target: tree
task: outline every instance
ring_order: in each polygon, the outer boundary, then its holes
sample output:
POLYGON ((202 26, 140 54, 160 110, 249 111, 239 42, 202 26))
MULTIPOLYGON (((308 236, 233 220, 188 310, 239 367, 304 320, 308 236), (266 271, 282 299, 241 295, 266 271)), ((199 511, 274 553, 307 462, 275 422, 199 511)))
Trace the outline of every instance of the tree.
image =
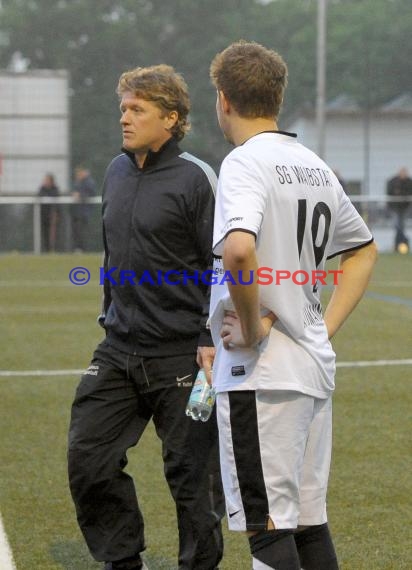
MULTIPOLYGON (((189 86, 192 100, 192 131, 183 142, 186 149, 195 152, 218 168, 222 159, 230 148, 221 135, 215 117, 215 95, 209 80, 209 65, 213 56, 231 42, 241 38, 258 41, 280 52, 289 66, 289 84, 280 124, 287 125, 288 118, 305 105, 314 105, 316 82, 316 0, 278 0, 270 2, 259 0, 210 0, 203 2, 188 0, 37 0, 2 0, 0 6, 0 67, 7 67, 13 54, 17 51, 30 61, 30 68, 67 68, 71 75, 72 147, 73 163, 84 162, 90 166, 97 180, 101 181, 107 164, 120 150, 121 139, 117 113, 118 101, 115 90, 120 73, 129 68, 164 62, 172 65, 183 74, 189 86)), ((412 77, 410 73, 412 14, 409 0, 330 0, 328 9, 327 94, 329 98, 346 92, 364 105, 376 105, 405 91, 412 91, 412 77)))

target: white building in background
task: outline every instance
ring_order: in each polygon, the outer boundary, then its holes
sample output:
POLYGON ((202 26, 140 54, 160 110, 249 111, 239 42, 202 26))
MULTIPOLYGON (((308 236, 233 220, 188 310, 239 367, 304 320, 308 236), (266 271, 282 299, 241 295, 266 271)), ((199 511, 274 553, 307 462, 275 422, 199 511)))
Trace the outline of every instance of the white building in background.
MULTIPOLYGON (((393 176, 405 165, 412 174, 412 95, 407 93, 399 96, 378 108, 371 109, 367 114, 348 95, 341 95, 326 105, 326 131, 325 160, 329 166, 338 172, 347 185, 348 194, 385 195, 387 180, 393 176)), ((298 134, 298 140, 316 152, 317 146, 317 135, 315 113, 315 109, 306 109, 282 127, 298 134)))
POLYGON ((68 72, 64 70, 35 70, 19 72, 0 70, 0 196, 27 196, 36 194, 45 174, 49 172, 53 174, 62 193, 69 191, 70 162, 69 142, 69 79, 68 72))

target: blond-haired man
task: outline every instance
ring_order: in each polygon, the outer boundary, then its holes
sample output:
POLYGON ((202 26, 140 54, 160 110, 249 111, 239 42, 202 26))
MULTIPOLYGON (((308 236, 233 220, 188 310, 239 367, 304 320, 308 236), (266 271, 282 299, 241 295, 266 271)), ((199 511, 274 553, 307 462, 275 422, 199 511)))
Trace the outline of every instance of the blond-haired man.
MULTIPOLYGON (((79 524, 95 560, 106 561, 106 570, 137 570, 144 567, 140 553, 145 549, 142 515, 139 508, 132 478, 124 472, 127 450, 137 444, 149 421, 153 421, 162 445, 165 475, 176 506, 179 534, 179 570, 214 570, 222 557, 221 519, 223 502, 217 456, 217 429, 215 416, 207 423, 195 423, 184 413, 198 365, 210 370, 214 354, 213 344, 206 326, 207 285, 198 277, 211 263, 211 252, 215 175, 208 165, 180 150, 178 144, 188 129, 189 97, 184 79, 169 66, 159 65, 125 72, 120 78, 118 86, 124 152, 112 161, 106 172, 103 191, 103 220, 105 263, 100 279, 104 287, 104 308, 101 320, 107 337, 96 349, 89 368, 82 377, 73 405, 69 439, 69 478, 79 524)), ((142 457, 139 469, 148 469, 142 457)))

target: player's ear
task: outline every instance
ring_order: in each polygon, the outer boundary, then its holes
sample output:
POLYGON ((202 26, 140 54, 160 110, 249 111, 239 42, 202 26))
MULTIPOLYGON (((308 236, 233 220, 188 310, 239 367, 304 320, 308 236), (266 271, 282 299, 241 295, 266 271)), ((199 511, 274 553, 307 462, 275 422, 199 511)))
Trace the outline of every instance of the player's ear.
POLYGON ((219 90, 218 93, 218 100, 222 110, 224 113, 228 114, 230 111, 231 106, 229 101, 223 91, 219 90))

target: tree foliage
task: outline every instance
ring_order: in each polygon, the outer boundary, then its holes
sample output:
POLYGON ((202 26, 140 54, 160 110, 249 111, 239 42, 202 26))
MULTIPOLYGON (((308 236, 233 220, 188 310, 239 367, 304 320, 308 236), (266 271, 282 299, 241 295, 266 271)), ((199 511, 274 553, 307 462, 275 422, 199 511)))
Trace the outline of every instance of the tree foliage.
MULTIPOLYGON (((126 69, 163 62, 171 64, 184 75, 190 89, 192 101, 192 132, 184 141, 185 148, 199 155, 217 167, 229 148, 220 134, 215 117, 215 94, 209 80, 209 63, 217 52, 239 38, 257 41, 275 49, 283 55, 289 65, 289 85, 280 125, 305 105, 314 105, 316 92, 316 0, 211 0, 205 1, 177 0, 0 0, 0 67, 7 68, 14 53, 19 52, 30 61, 30 68, 68 69, 71 77, 72 149, 73 163, 81 161, 90 165, 97 179, 101 181, 107 162, 119 151, 120 137, 118 103, 115 91, 119 75, 126 69)), ((410 72, 412 15, 410 0, 329 0, 328 10, 327 79, 328 99, 344 92, 351 95, 362 105, 377 105, 403 92, 412 92, 412 76, 410 72)))

